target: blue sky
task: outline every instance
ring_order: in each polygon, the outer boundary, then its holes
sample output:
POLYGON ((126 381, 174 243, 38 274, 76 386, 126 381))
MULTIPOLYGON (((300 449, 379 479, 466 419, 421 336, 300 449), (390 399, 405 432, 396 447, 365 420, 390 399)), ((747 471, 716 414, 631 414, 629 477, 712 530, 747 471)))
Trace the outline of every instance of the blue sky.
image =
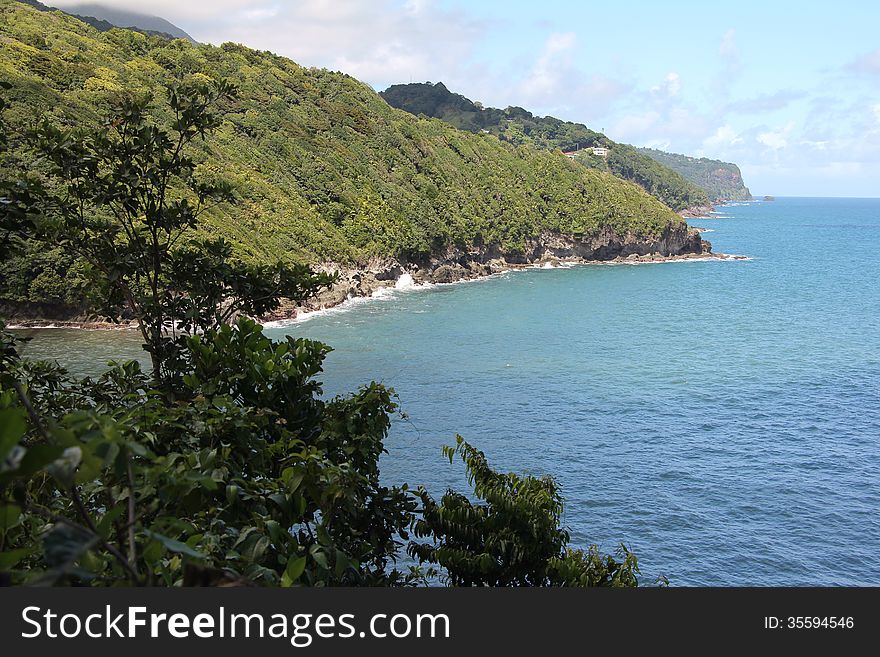
MULTIPOLYGON (((755 194, 880 197, 880 2, 810 2, 620 2, 409 0, 189 0, 106 0, 102 3, 163 16, 203 42, 235 41, 291 57, 300 64, 342 70, 380 89, 397 82, 442 81, 451 89, 491 106, 521 105, 538 114, 550 114, 603 130, 615 140, 733 161, 740 165, 747 183, 755 194)), ((77 0, 58 0, 55 5, 69 8, 77 0)))

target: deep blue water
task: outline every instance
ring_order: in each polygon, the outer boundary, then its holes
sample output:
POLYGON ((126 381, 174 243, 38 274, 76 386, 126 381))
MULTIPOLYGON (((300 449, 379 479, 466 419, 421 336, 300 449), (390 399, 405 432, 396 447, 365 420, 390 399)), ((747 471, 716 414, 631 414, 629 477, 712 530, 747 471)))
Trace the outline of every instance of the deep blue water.
MULTIPOLYGON (((268 332, 277 337, 287 332, 319 339, 334 346, 323 379, 328 394, 344 393, 375 378, 395 388, 408 419, 396 420, 381 470, 386 481, 424 485, 438 496, 449 486, 467 489, 460 462, 450 466, 439 452, 458 432, 484 451, 497 468, 556 476, 567 501, 565 520, 575 544, 599 543, 607 551, 624 541, 639 555, 645 582, 665 574, 673 585, 880 585, 880 268, 880 199, 786 199, 722 208, 719 216, 691 221, 714 231, 705 235, 719 252, 747 255, 751 260, 584 267, 516 272, 478 282, 399 292, 268 332)), ((29 346, 30 355, 53 355, 63 362, 131 354, 137 341, 131 334, 47 331, 29 346)))

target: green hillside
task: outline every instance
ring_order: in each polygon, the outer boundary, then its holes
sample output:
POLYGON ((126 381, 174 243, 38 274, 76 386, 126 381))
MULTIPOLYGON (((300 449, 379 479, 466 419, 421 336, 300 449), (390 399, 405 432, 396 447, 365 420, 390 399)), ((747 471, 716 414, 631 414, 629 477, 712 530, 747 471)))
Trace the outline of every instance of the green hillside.
MULTIPOLYGON (((620 235, 654 236, 683 220, 638 187, 600 171, 586 169, 560 154, 453 129, 441 120, 421 118, 393 109, 366 85, 344 74, 300 66, 285 58, 233 44, 218 47, 162 38, 124 29, 100 31, 62 12, 42 12, 12 0, 0 3, 0 77, 13 85, 5 95, 11 107, 3 115, 13 135, 3 166, 7 177, 22 167, 40 173, 17 138, 42 113, 60 125, 92 125, 112 100, 124 92, 162 95, 166 84, 178 77, 226 78, 239 86, 239 98, 228 105, 223 126, 195 156, 199 176, 227 178, 236 189, 241 202, 206 214, 207 231, 227 237, 245 261, 262 261, 363 263, 378 256, 416 262, 451 246, 499 244, 504 251, 515 252, 530 238, 544 231, 591 235, 608 226, 620 235)), ((77 266, 56 252, 34 249, 18 260, 0 263, 0 298, 59 302, 76 293, 77 266)), ((171 117, 156 109, 155 121, 167 124, 171 117)))
POLYGON ((713 202, 738 201, 748 200, 752 197, 749 190, 745 185, 739 167, 735 164, 704 158, 696 158, 685 155, 670 153, 658 150, 644 148, 637 151, 659 163, 674 170, 691 182, 704 190, 713 202))
POLYGON ((543 149, 570 151, 582 150, 575 159, 588 167, 609 172, 618 177, 638 184, 669 207, 677 211, 696 206, 707 205, 709 200, 704 191, 671 169, 640 153, 630 145, 617 143, 581 124, 563 121, 550 116, 539 118, 521 107, 509 107, 505 109, 487 108, 447 89, 442 83, 430 83, 395 84, 380 94, 392 106, 415 114, 438 118, 462 130, 495 135, 503 141, 516 145, 528 145, 543 149), (607 157, 594 156, 588 147, 604 147, 609 149, 607 157))
MULTIPOLYGON (((97 4, 77 4, 70 10, 64 12, 94 27, 100 31, 106 31, 115 27, 122 27, 143 32, 147 34, 172 38, 182 38, 195 42, 193 38, 180 28, 165 20, 158 17, 107 7, 97 4)), ((54 11, 54 7, 48 6, 36 0, 17 0, 42 11, 54 11)))

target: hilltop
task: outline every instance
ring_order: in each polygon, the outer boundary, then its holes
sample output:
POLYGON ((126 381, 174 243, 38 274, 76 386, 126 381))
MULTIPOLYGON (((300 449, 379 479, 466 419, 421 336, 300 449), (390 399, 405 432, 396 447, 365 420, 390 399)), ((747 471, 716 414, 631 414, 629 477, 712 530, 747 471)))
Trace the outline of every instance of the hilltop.
MULTIPOLYGON (((114 28, 103 32, 65 13, 39 11, 19 2, 0 3, 0 72, 13 87, 5 94, 10 106, 4 117, 12 132, 4 175, 25 167, 38 176, 40 169, 17 138, 41 114, 60 125, 92 125, 121 92, 160 96, 169 82, 182 77, 225 78, 239 86, 239 97, 225 106, 225 120, 217 133, 194 153, 199 176, 224 178, 234 185, 241 202, 206 214, 204 231, 228 238, 240 258, 250 262, 286 261, 365 272, 391 283, 405 269, 429 278, 439 267, 448 267, 440 278, 474 276, 491 270, 490 261, 525 263, 550 253, 601 260, 630 255, 699 253, 707 247, 675 213, 638 187, 601 170, 585 168, 559 153, 458 130, 437 119, 420 118, 392 108, 368 86, 343 73, 300 66, 286 58, 229 43, 217 47, 114 28)), ((77 303, 82 294, 78 263, 36 245, 20 258, 0 264, 0 298, 21 302, 77 303)), ((361 278, 352 278, 350 293, 369 293, 361 278)), ((166 125, 171 118, 157 108, 155 122, 166 125)))
POLYGON ((689 181, 671 168, 639 152, 633 146, 616 142, 582 124, 564 121, 551 116, 539 117, 520 107, 512 106, 505 109, 487 108, 459 94, 451 92, 442 82, 393 85, 380 94, 392 106, 414 114, 438 118, 460 129, 471 132, 491 134, 508 143, 576 153, 572 158, 589 168, 608 172, 622 179, 634 182, 672 209, 678 211, 709 204, 709 199, 703 189, 689 181), (597 156, 593 152, 592 148, 605 148, 608 152, 597 156))
POLYGON ((713 203, 748 200, 752 198, 751 193, 744 183, 740 169, 736 164, 705 158, 698 158, 646 148, 639 148, 639 152, 661 164, 674 170, 691 182, 705 191, 713 203))
POLYGON ((48 6, 36 0, 17 0, 41 11, 60 11, 79 19, 101 31, 106 31, 115 27, 131 29, 143 32, 147 34, 169 38, 183 38, 195 43, 194 39, 182 29, 170 22, 160 17, 105 6, 98 4, 83 4, 75 5, 75 11, 67 11, 48 6))

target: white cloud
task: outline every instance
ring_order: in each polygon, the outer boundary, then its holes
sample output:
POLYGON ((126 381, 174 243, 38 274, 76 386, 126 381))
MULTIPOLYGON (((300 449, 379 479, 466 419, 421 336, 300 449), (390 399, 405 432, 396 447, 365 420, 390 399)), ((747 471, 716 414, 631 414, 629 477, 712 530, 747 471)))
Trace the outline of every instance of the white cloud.
POLYGON ((733 101, 727 104, 725 111, 740 114, 758 114, 774 112, 788 107, 794 102, 803 99, 807 94, 801 91, 779 91, 768 94, 762 94, 749 98, 744 98, 733 101))
POLYGON ((657 123, 661 118, 658 112, 652 110, 642 113, 625 115, 612 125, 611 135, 619 139, 631 139, 632 137, 641 136, 649 132, 657 123))
POLYGON ((248 20, 260 21, 278 16, 279 10, 278 6, 272 6, 270 7, 259 7, 252 9, 248 9, 241 11, 242 17, 248 20))
POLYGON ((572 32, 551 34, 547 40, 541 53, 528 76, 521 83, 521 90, 528 98, 544 100, 550 95, 558 93, 566 82, 566 72, 570 66, 570 52, 576 41, 576 35, 572 32))
POLYGON ((588 72, 577 66, 575 59, 577 37, 574 32, 552 33, 546 40, 534 63, 525 76, 511 88, 496 86, 495 95, 509 99, 500 101, 498 105, 520 104, 539 114, 547 113, 578 122, 590 124, 599 116, 607 112, 610 105, 628 91, 628 86, 622 82, 601 74, 588 72))
POLYGON ((794 127, 794 122, 789 122, 783 127, 759 133, 756 138, 759 143, 772 150, 779 150, 784 149, 788 146, 789 140, 789 136, 794 127))
POLYGON ((405 10, 409 13, 415 15, 423 12, 428 9, 431 4, 431 0, 407 0, 404 5, 405 10))
MULTIPOLYGON (((219 0, 182 2, 178 0, 93 0, 109 6, 158 15, 177 24, 199 41, 217 44, 230 40, 284 55, 305 66, 316 66, 340 70, 380 87, 393 83, 413 81, 442 80, 453 83, 473 70, 470 61, 474 46, 485 31, 486 24, 459 10, 445 8, 429 0, 301 0, 286 2, 279 0, 219 0)), ((71 7, 75 0, 60 0, 58 4, 71 7)))
POLYGON ((247 12, 265 10, 278 3, 264 0, 213 0, 209 2, 170 0, 116 0, 47 0, 46 4, 75 12, 77 6, 85 4, 99 4, 103 6, 145 14, 159 16, 173 22, 177 20, 211 20, 232 14, 239 14, 243 15, 247 12))
POLYGON ((735 29, 731 28, 724 33, 721 38, 718 51, 721 61, 721 71, 715 82, 716 90, 716 94, 725 96, 728 95, 731 82, 739 77, 742 73, 742 66, 740 58, 740 53, 736 39, 736 33, 735 29))
POLYGON ((728 124, 721 126, 709 137, 704 140, 703 144, 709 148, 718 147, 726 147, 743 143, 743 138, 728 124))
POLYGON ((651 92, 656 95, 661 97, 672 98, 678 96, 681 91, 682 84, 680 75, 676 72, 669 72, 662 83, 651 88, 651 92))

